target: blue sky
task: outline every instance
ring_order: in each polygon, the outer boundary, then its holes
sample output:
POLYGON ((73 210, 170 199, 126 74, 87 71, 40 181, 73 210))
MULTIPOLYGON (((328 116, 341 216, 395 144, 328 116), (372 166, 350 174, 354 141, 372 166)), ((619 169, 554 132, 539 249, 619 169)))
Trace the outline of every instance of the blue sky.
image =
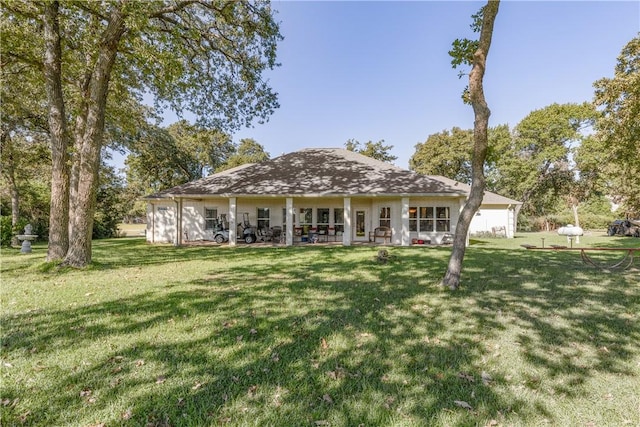
MULTIPOLYGON (((460 95, 467 82, 466 77, 459 79, 457 70, 452 69, 448 53, 455 38, 476 37, 470 30, 471 16, 485 3, 456 1, 390 2, 295 2, 273 1, 284 38, 278 48, 278 60, 282 65, 267 74, 272 87, 279 95, 280 107, 267 123, 242 130, 232 137, 237 144, 241 138, 254 138, 273 157, 307 147, 342 147, 351 137, 361 142, 385 140, 400 167, 406 168, 417 143, 424 142, 429 135, 454 127, 473 128, 472 108, 462 103, 460 95)), ((554 103, 592 101, 593 83, 600 78, 613 76, 616 59, 624 45, 640 32, 640 1, 559 2, 502 1, 496 22, 485 78, 485 95, 492 113, 489 125, 508 124, 513 127, 530 112, 554 103)), ((165 115, 165 125, 177 120, 170 113, 165 115)))

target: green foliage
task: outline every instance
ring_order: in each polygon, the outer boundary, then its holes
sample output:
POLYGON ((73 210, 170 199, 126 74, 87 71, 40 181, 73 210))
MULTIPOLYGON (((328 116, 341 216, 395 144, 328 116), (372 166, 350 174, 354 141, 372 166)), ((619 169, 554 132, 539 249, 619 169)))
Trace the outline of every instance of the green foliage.
POLYGON ((12 220, 11 216, 6 216, 2 215, 4 216, 0 216, 0 246, 7 247, 11 246, 11 243, 14 235, 16 234, 12 226, 12 220))
MULTIPOLYGON (((473 130, 463 130, 455 126, 451 131, 445 130, 439 133, 430 135, 424 143, 420 143, 415 146, 416 150, 409 162, 410 169, 426 175, 441 175, 464 183, 471 184, 472 173, 471 162, 473 147, 473 130)), ((495 168, 496 160, 502 155, 502 151, 511 141, 511 135, 508 125, 501 125, 488 130, 488 151, 485 166, 485 175, 487 179, 487 188, 493 192, 495 188, 495 182, 500 176, 500 171, 495 168)))
POLYGON ((516 126, 513 137, 510 141, 504 140, 507 145, 501 147, 501 155, 496 158, 496 167, 500 172, 496 185, 497 190, 503 194, 524 202, 523 209, 525 213, 535 216, 540 216, 551 210, 562 200, 581 193, 578 172, 572 160, 572 155, 585 137, 582 131, 592 125, 597 115, 591 104, 553 104, 542 109, 533 111, 516 126))
POLYGON ((473 130, 463 130, 455 126, 450 132, 446 130, 435 134, 430 135, 424 143, 420 143, 415 146, 416 150, 414 154, 409 161, 409 168, 419 173, 427 175, 441 175, 470 185, 472 176, 471 165, 471 159, 473 148, 473 130))
POLYGON ((138 132, 137 140, 125 162, 127 167, 127 180, 128 184, 141 190, 140 196, 150 191, 157 191, 202 178, 226 162, 235 149, 228 135, 218 130, 206 129, 200 126, 191 124, 183 120, 169 126, 165 129, 150 125, 144 127, 138 132))
POLYGON ((596 124, 597 135, 591 142, 587 156, 592 158, 592 170, 600 172, 607 193, 624 205, 623 209, 631 214, 640 215, 640 148, 640 36, 634 38, 623 48, 618 60, 613 78, 603 78, 594 83, 595 91, 594 104, 604 113, 596 124))
POLYGON ((257 163, 270 159, 270 154, 264 150, 263 146, 253 139, 249 138, 245 138, 240 141, 235 153, 230 155, 225 163, 218 167, 215 172, 218 172, 245 164, 253 163, 257 163))
POLYGON ((381 161, 391 163, 397 159, 397 156, 392 155, 389 151, 393 149, 393 145, 384 145, 384 139, 377 142, 369 141, 363 145, 358 141, 354 139, 349 139, 345 144, 346 149, 381 161))
POLYGON ((124 193, 123 179, 116 175, 113 167, 105 165, 103 165, 100 172, 100 185, 97 196, 97 204, 94 216, 94 225, 92 234, 92 238, 97 239, 117 237, 118 233, 118 225, 122 220, 126 213, 127 207, 124 203, 123 193, 124 193))

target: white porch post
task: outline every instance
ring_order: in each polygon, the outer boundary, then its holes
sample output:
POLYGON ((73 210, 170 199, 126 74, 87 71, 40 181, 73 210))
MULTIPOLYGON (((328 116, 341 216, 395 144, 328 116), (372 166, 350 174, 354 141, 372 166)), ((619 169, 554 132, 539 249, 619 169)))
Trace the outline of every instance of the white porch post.
POLYGON ((234 197, 230 197, 229 200, 229 221, 228 219, 229 225, 229 246, 235 246, 237 241, 237 235, 236 237, 237 229, 236 215, 237 203, 237 199, 234 197))
POLYGON ((289 197, 286 200, 286 246, 293 246, 294 222, 294 215, 293 198, 289 197))
POLYGON ((182 199, 178 198, 178 199, 173 198, 176 208, 175 217, 176 229, 176 233, 174 241, 174 246, 180 246, 182 243, 182 199))
POLYGON ((402 223, 401 238, 401 246, 409 246, 410 244, 409 216, 409 198, 404 196, 401 200, 401 219, 402 223))
POLYGON ((351 244, 352 229, 351 220, 351 198, 345 196, 344 201, 344 222, 343 243, 344 246, 350 246, 351 244))

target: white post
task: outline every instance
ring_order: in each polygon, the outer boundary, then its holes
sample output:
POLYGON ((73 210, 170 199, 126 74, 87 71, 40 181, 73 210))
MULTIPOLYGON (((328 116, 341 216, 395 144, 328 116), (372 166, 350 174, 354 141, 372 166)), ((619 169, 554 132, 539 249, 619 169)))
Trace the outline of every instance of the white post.
POLYGON ((344 246, 350 246, 351 244, 352 229, 351 220, 351 199, 345 196, 344 201, 344 219, 343 217, 344 222, 343 243, 344 246))
POLYGON ((403 197, 401 200, 401 220, 402 224, 401 241, 401 246, 410 246, 410 241, 409 218, 409 198, 403 197))
POLYGON ((230 197, 229 200, 229 246, 235 246, 237 241, 237 222, 236 217, 237 201, 235 197, 230 197))
POLYGON ((286 246, 293 246, 294 222, 294 215, 293 198, 289 197, 286 200, 286 246))

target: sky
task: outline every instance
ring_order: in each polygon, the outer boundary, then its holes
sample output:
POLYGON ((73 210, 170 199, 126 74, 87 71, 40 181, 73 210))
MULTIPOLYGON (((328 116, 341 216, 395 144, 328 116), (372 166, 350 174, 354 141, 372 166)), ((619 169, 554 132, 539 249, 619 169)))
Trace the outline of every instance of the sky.
MULTIPOLYGON (((396 165, 406 169, 417 144, 426 141, 429 135, 456 127, 473 129, 473 110, 462 102, 461 95, 469 77, 458 78, 458 69, 453 70, 448 52, 455 38, 478 38, 470 29, 471 18, 485 2, 437 1, 354 1, 348 2, 272 1, 284 40, 278 45, 278 67, 266 74, 271 86, 279 95, 280 106, 265 124, 256 124, 233 135, 235 144, 243 138, 254 138, 272 157, 305 148, 342 147, 350 138, 362 142, 384 140, 384 144, 394 146, 389 152, 397 157, 396 165)), ((485 96, 491 111, 490 126, 507 124, 513 127, 534 110, 556 103, 579 103, 593 100, 593 82, 604 77, 613 77, 617 58, 625 44, 640 33, 640 1, 506 1, 502 2, 496 19, 484 83, 485 96)), ((165 113, 164 126, 178 120, 172 113, 165 113)))

